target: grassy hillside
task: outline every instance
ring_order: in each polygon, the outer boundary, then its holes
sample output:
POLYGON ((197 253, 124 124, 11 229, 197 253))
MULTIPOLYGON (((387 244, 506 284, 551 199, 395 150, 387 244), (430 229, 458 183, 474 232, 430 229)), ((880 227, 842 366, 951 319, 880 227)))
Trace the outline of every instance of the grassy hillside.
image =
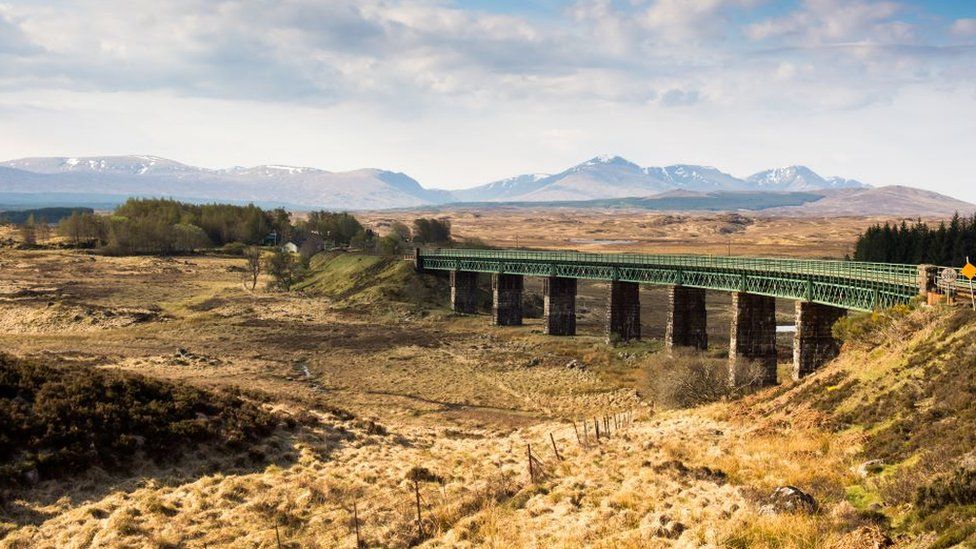
POLYGON ((389 302, 419 305, 444 304, 449 293, 446 280, 433 275, 423 275, 416 273, 412 263, 401 259, 342 253, 322 253, 311 259, 308 277, 294 288, 310 294, 330 297, 340 304, 349 306, 366 305, 381 302, 389 302))
POLYGON ((803 482, 837 512, 845 506, 861 520, 873 523, 897 541, 913 540, 932 547, 950 547, 959 543, 976 544, 976 313, 967 309, 902 309, 854 317, 834 329, 847 339, 842 355, 818 374, 797 385, 757 395, 732 408, 742 421, 754 421, 758 433, 773 431, 794 439, 799 434, 812 442, 822 440, 819 455, 791 456, 794 470, 809 469, 790 481, 803 482))

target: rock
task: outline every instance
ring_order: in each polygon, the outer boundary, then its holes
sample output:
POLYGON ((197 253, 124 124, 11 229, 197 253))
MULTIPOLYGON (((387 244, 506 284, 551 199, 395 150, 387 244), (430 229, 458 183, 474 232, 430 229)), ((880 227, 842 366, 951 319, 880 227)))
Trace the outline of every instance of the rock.
POLYGON ((529 359, 527 363, 526 364, 527 367, 533 367, 537 366, 541 364, 541 359, 537 357, 532 357, 534 358, 529 359))
POLYGON ((784 513, 794 513, 798 512, 813 513, 817 511, 818 507, 815 499, 811 496, 798 488, 791 486, 782 486, 776 488, 769 497, 766 504, 760 507, 759 513, 765 515, 784 513))
POLYGON ((856 467, 856 472, 860 477, 865 478, 871 475, 882 472, 885 464, 880 460, 875 459, 867 461, 856 467))
POLYGON ((574 369, 585 370, 586 366, 580 361, 575 358, 566 364, 566 368, 570 369, 574 369))
POLYGON ((176 354, 178 356, 188 356, 189 352, 188 349, 187 349, 183 347, 179 347, 176 354))

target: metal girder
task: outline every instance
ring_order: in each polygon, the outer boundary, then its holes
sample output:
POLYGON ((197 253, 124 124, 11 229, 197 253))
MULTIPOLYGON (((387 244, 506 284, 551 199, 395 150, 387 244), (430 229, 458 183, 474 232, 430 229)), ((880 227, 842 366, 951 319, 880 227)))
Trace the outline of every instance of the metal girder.
POLYGON ((644 284, 679 285, 713 290, 732 291, 814 302, 849 309, 868 311, 907 302, 918 293, 916 266, 854 262, 699 256, 613 254, 584 254, 572 252, 527 252, 523 251, 442 249, 438 250, 420 250, 419 255, 426 270, 450 270, 546 277, 553 276, 579 279, 634 282, 644 284))

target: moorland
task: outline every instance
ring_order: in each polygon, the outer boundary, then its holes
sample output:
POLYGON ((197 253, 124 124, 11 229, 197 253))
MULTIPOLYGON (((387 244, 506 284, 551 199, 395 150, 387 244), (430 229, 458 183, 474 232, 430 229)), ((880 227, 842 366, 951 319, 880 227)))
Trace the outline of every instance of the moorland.
MULTIPOLYGON (((316 254, 291 292, 266 290, 267 272, 253 290, 242 282, 247 260, 225 249, 177 255, 112 255, 61 246, 56 236, 39 246, 0 248, 0 339, 4 414, 16 428, 4 434, 0 547, 354 547, 358 546, 615 547, 723 546, 813 547, 948 546, 976 540, 972 369, 976 316, 964 308, 914 306, 853 317, 845 324, 843 353, 815 375, 795 383, 788 378, 790 334, 782 336, 780 385, 750 394, 723 394, 711 403, 681 381, 722 369, 728 350, 728 295, 709 295, 710 350, 700 355, 668 357, 662 351, 666 296, 661 288, 641 289, 645 340, 612 347, 603 338, 606 286, 589 282, 580 286, 579 335, 567 339, 544 336, 536 310, 521 327, 491 327, 487 315, 453 316, 446 306, 450 290, 442 277, 419 274, 401 257, 338 251, 316 254), (45 438, 36 434, 54 423, 67 426, 45 438), (782 494, 793 486, 811 499, 782 494)), ((885 219, 765 217, 724 214, 491 210, 448 212, 455 240, 487 245, 614 251, 844 257, 865 227, 885 219)), ((382 234, 417 212, 359 214, 362 224, 382 234)), ((792 303, 778 303, 778 323, 792 322, 792 303)), ((527 303, 537 302, 541 286, 527 284, 527 303)), ((0 241, 18 239, 16 230, 6 227, 0 241)))

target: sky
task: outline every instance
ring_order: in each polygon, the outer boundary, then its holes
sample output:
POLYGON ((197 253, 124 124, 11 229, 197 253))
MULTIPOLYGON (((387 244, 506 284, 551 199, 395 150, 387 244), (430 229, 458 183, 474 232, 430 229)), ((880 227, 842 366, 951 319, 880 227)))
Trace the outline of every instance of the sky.
POLYGON ((373 167, 405 172, 429 188, 462 188, 523 173, 557 172, 599 154, 620 155, 645 167, 682 163, 711 165, 740 177, 773 167, 804 163, 819 173, 857 179, 874 185, 914 185, 976 202, 976 177, 970 161, 976 151, 976 1, 800 0, 234 0, 0 0, 0 157, 153 154, 204 167, 270 164, 310 166, 336 171, 373 167))

